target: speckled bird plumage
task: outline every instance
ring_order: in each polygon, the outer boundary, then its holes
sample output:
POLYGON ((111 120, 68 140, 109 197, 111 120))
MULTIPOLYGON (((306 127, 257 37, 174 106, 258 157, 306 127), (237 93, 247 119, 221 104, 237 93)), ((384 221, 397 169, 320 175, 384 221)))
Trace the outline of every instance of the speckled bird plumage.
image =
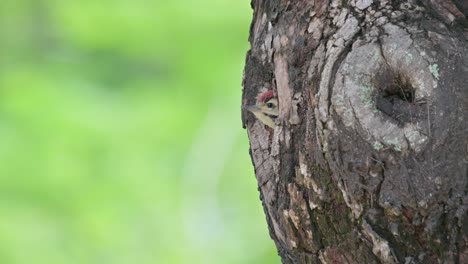
POLYGON ((255 105, 246 106, 243 108, 253 113, 256 117, 259 120, 270 128, 274 128, 275 124, 274 120, 278 117, 279 113, 278 102, 276 94, 273 90, 268 90, 268 91, 261 93, 258 97, 255 105))

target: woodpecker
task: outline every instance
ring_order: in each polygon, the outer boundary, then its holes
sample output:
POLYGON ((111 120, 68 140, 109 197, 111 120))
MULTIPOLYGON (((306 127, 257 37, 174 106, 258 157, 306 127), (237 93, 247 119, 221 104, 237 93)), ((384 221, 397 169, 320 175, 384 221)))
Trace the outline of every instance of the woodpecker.
POLYGON ((278 100, 275 92, 269 89, 268 91, 261 93, 258 97, 255 105, 244 106, 244 110, 245 109, 253 113, 259 120, 270 128, 274 128, 275 124, 274 120, 279 116, 278 100))

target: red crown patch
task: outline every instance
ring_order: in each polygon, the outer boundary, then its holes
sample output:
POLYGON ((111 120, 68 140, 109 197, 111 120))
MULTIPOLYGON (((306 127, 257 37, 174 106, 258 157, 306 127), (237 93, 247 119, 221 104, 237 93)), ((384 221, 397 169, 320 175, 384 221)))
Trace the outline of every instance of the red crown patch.
POLYGON ((257 99, 257 102, 266 102, 273 98, 274 97, 276 97, 276 95, 273 90, 269 90, 259 95, 257 99))

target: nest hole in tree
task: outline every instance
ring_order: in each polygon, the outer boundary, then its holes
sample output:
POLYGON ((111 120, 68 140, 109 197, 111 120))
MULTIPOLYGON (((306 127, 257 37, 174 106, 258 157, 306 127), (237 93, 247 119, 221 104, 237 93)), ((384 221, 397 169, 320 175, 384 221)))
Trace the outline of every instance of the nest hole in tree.
POLYGON ((384 67, 386 68, 380 69, 373 80, 373 84, 377 87, 374 97, 376 104, 376 108, 385 115, 389 117, 396 122, 400 127, 409 122, 413 122, 418 118, 422 117, 424 113, 421 108, 421 102, 416 102, 416 94, 417 90, 413 86, 409 78, 404 73, 398 72, 388 67, 384 67))

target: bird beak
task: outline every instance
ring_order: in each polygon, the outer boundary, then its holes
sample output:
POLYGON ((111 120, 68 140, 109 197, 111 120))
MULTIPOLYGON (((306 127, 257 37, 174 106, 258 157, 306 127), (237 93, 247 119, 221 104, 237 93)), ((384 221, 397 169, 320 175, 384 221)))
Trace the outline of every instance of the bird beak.
POLYGON ((247 110, 253 113, 261 111, 260 110, 260 108, 256 105, 246 105, 248 106, 243 106, 243 109, 247 110))

